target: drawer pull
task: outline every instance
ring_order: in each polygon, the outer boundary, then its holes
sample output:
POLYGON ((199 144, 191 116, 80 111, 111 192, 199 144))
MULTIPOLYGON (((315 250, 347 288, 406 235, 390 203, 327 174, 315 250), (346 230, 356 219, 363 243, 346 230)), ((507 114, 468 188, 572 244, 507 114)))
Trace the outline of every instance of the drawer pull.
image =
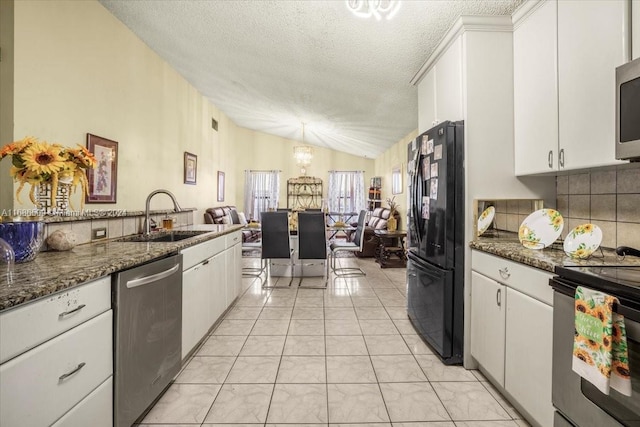
POLYGON ((503 268, 505 269, 499 269, 499 273, 502 278, 504 279, 508 279, 510 276, 511 275, 509 271, 508 272, 508 267, 503 268))
POLYGON ((70 315, 79 311, 85 307, 86 307, 86 304, 82 304, 72 310, 63 312, 59 314, 59 318, 62 318, 66 316, 70 315))
POLYGON ((85 362, 81 362, 78 366, 71 371, 60 376, 59 379, 61 381, 73 375, 82 369, 86 364, 85 362))
POLYGON ((497 306, 501 307, 501 289, 498 289, 496 295, 496 300, 497 306))

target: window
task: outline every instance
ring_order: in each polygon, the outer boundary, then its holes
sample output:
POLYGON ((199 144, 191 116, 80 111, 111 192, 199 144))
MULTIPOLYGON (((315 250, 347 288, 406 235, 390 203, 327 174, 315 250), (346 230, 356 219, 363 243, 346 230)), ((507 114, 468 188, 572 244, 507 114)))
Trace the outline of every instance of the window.
POLYGON ((330 171, 328 185, 328 207, 330 212, 341 213, 347 213, 358 212, 365 208, 364 179, 364 173, 361 171, 330 171))
POLYGON ((245 171, 245 177, 244 208, 247 219, 259 221, 261 213, 270 210, 274 210, 278 207, 279 187, 279 171, 245 171))

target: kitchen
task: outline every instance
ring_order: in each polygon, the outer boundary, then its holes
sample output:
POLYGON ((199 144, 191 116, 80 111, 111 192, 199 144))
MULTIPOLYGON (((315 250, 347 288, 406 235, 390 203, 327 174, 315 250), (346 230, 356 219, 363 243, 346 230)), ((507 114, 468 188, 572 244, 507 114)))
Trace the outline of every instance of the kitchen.
MULTIPOLYGON (((587 170, 613 161, 613 143, 601 143, 603 133, 613 133, 614 114, 612 109, 607 114, 611 119, 602 120, 603 113, 584 100, 570 98, 572 109, 582 106, 579 118, 569 124, 586 130, 585 122, 608 128, 579 135, 581 151, 588 154, 590 163, 578 162, 575 166, 559 167, 559 147, 565 148, 565 160, 569 166, 574 158, 566 143, 565 133, 578 130, 564 127, 563 115, 543 106, 539 112, 551 115, 539 119, 544 123, 556 123, 555 127, 526 122, 532 129, 518 127, 518 100, 523 99, 509 82, 527 75, 513 75, 512 65, 520 51, 533 54, 536 44, 511 52, 511 35, 464 31, 462 39, 452 30, 451 44, 461 55, 449 54, 452 50, 443 46, 441 55, 431 57, 435 67, 425 66, 423 79, 418 83, 419 99, 427 100, 426 104, 420 104, 419 127, 375 161, 354 156, 342 158, 345 164, 355 164, 374 175, 385 176, 397 159, 405 159, 407 143, 429 128, 434 121, 445 119, 465 119, 468 147, 467 155, 468 183, 465 207, 471 213, 474 199, 543 199, 546 206, 554 206, 570 219, 566 232, 583 220, 598 220, 604 232, 603 246, 613 248, 623 245, 638 247, 638 218, 633 209, 637 204, 637 167, 633 165, 587 170), (518 159, 534 159, 534 154, 520 152, 519 132, 533 140, 522 144, 527 148, 537 147, 541 141, 555 141, 555 148, 544 147, 543 167, 549 163, 548 151, 552 151, 553 169, 527 170, 523 167, 517 179, 512 171, 520 165, 518 159), (428 95, 430 90, 440 93, 440 84, 447 93, 456 93, 460 95, 446 98, 428 95), (476 46, 485 46, 486 39, 491 39, 491 51, 478 51, 476 46), (598 139, 588 149, 583 148, 591 136, 598 139), (476 60, 474 68, 464 68, 458 60, 463 58, 467 67, 476 60), (516 112, 516 125, 504 118, 513 116, 512 110, 516 112), (492 103, 493 109, 484 108, 489 97, 492 103), (528 176, 536 173, 547 173, 549 177, 528 176), (424 85, 432 77, 435 86, 424 85), (430 109, 428 99, 437 100, 430 109), (457 99, 461 102, 447 103, 447 99, 457 99), (458 74, 446 72, 451 66, 458 74), (515 166, 507 159, 516 157, 515 166), (538 135, 534 130, 551 134, 538 135)), ((159 98, 163 87, 184 87, 177 74, 152 55, 144 45, 98 5, 84 5, 84 19, 78 19, 77 10, 62 2, 63 9, 37 13, 26 4, 16 5, 16 36, 15 107, 2 110, 2 132, 7 132, 6 119, 16 122, 12 136, 1 135, 3 141, 14 140, 13 136, 34 133, 31 117, 44 129, 60 129, 59 123, 69 123, 68 116, 103 135, 109 135, 112 129, 127 122, 126 116, 146 114, 133 102, 131 108, 120 105, 114 114, 112 105, 107 102, 94 104, 96 99, 109 100, 112 92, 120 94, 131 93, 132 101, 147 96, 159 103, 178 101, 159 98), (76 39, 78 55, 67 53, 74 59, 68 64, 70 68, 81 68, 83 58, 91 58, 96 45, 84 44, 74 31, 86 34, 94 33, 96 38, 108 40, 112 30, 123 38, 122 45, 105 43, 109 58, 122 58, 124 46, 137 49, 137 58, 146 58, 160 73, 166 73, 166 81, 154 81, 155 91, 148 88, 142 94, 136 86, 143 83, 137 78, 133 84, 113 69, 107 71, 114 76, 101 75, 99 70, 94 80, 86 75, 80 82, 64 68, 55 67, 54 55, 59 54, 54 38, 42 37, 38 46, 30 46, 34 56, 52 65, 44 77, 41 69, 31 69, 25 57, 20 57, 20 43, 26 43, 23 32, 33 32, 32 38, 48 27, 50 35, 60 31, 60 38, 66 43, 76 39), (91 111, 79 107, 55 108, 63 99, 74 99, 76 105, 95 104, 91 111), (62 94, 52 90, 51 80, 66 89, 62 94), (61 24, 58 30, 50 29, 52 17, 61 24), (110 117, 111 124, 98 120, 98 116, 110 117), (100 83, 112 79, 114 85, 108 87, 100 83), (35 105, 28 100, 42 100, 35 105)), ((175 139, 198 140, 210 117, 218 117, 221 133, 207 133, 206 140, 216 143, 193 147, 165 148, 171 151, 169 157, 180 157, 184 148, 201 153, 200 170, 227 170, 227 189, 238 193, 229 195, 231 201, 242 199, 241 171, 248 168, 274 168, 263 159, 289 156, 289 147, 284 142, 240 128, 209 104, 193 89, 187 87, 185 99, 202 109, 194 115, 204 117, 188 134, 175 139), (243 153, 236 162, 228 162, 236 148, 243 153)), ((150 144, 142 143, 136 146, 120 144, 124 168, 120 183, 136 182, 131 191, 121 192, 119 204, 130 210, 140 209, 145 196, 161 182, 159 170, 175 175, 182 175, 182 170, 163 158, 161 168, 138 167, 138 163, 154 149, 150 144)), ((564 105, 565 89, 573 83, 589 88, 589 94, 597 89, 611 92, 597 98, 613 100, 613 83, 587 84, 560 72, 558 83, 552 69, 552 79, 531 85, 522 84, 519 89, 550 87, 560 91, 550 97, 560 97, 560 109, 564 105)), ((177 135, 178 129, 170 121, 163 130, 157 129, 153 120, 141 118, 145 125, 143 129, 128 127, 117 139, 133 141, 167 140, 163 133, 177 135)), ((183 206, 199 206, 201 184, 215 187, 215 177, 205 175, 197 186, 185 186, 178 198, 183 206)), ((0 174, 3 178, 2 206, 14 206, 13 199, 5 205, 4 198, 13 198, 13 188, 4 180, 8 175, 8 162, 0 162, 0 174)), ((554 31, 544 31, 553 46, 539 49, 542 55, 552 55, 551 64, 555 64, 553 43, 557 43, 554 31)), ((52 137, 62 140, 77 139, 73 130, 62 130, 52 137)), ((465 223, 467 241, 473 240, 473 222, 469 214, 465 223)), ((469 248, 465 258, 467 264, 465 277, 470 277, 472 256, 469 248)), ((295 172, 292 165, 283 164, 280 168, 292 177, 295 172)), ((582 59, 591 67, 601 64, 589 56, 582 59)), ((468 353, 464 365, 473 369, 473 360, 468 353)), ((586 33, 577 38, 584 44, 591 26, 587 24, 586 33)), ((571 40, 558 28, 558 40, 571 40)), ((517 27, 516 34, 524 35, 520 42, 531 41, 517 27)), ((640 43, 632 43, 636 58, 640 43)), ((6 88, 3 84, 3 103, 10 102, 4 95, 6 88)), ((634 37, 638 39, 637 27, 632 26, 634 37)), ((548 65, 548 57, 536 61, 548 65)), ((624 62, 621 56, 612 68, 624 62)), ((494 25, 511 25, 509 20, 494 25)), ((537 94, 524 93, 525 99, 537 94)), ((540 116, 529 112, 521 112, 536 117, 540 116)), ((542 72, 532 77, 543 78, 542 72)), ((465 312, 466 322, 472 317, 465 312)), ((465 341, 465 348, 470 348, 470 343, 465 341)), ((567 64, 569 71, 575 64, 567 64)), ((543 16, 536 13, 533 18, 543 16)))

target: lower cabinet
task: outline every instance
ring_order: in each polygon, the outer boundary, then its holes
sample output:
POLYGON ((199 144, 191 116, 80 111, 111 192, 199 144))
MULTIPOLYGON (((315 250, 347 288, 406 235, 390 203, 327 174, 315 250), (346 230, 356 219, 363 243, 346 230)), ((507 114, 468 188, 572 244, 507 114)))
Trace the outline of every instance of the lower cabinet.
POLYGON ((553 426, 553 408, 551 402, 552 376, 552 344, 553 308, 546 304, 517 291, 507 288, 506 336, 505 363, 505 388, 522 406, 526 408, 530 415, 543 426, 553 426))
POLYGON ((552 274, 477 251, 472 251, 471 293, 471 353, 491 382, 513 402, 533 424, 552 427, 554 410, 551 400, 553 321, 552 290, 548 282, 552 274))
POLYGON ((112 406, 113 382, 113 377, 110 377, 84 399, 74 407, 55 423, 52 427, 83 427, 87 426, 98 427, 113 427, 113 410, 112 406))
POLYGON ((482 366, 486 371, 499 385, 504 386, 505 372, 505 310, 503 302, 505 298, 505 286, 474 271, 472 271, 472 299, 471 322, 472 326, 471 345, 471 353, 478 361, 482 361, 482 366))
POLYGON ((182 322, 182 358, 184 359, 186 356, 196 345, 207 332, 209 328, 209 309, 208 286, 210 274, 209 269, 209 261, 206 260, 183 272, 183 285, 182 308, 183 317, 182 322))

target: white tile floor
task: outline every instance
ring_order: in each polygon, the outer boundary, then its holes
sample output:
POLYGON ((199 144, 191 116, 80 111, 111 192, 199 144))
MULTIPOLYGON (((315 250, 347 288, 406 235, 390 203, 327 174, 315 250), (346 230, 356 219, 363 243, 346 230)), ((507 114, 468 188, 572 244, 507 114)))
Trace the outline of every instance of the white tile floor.
MULTIPOLYGON (((243 426, 422 427, 515 427, 528 425, 506 400, 494 389, 478 371, 467 371, 462 366, 444 366, 418 336, 407 318, 405 307, 405 269, 382 269, 370 259, 340 258, 341 264, 357 264, 367 273, 366 277, 330 280, 328 289, 298 288, 296 280, 291 288, 263 290, 257 281, 239 298, 224 319, 185 366, 173 384, 139 426, 243 426)), ((320 278, 305 278, 302 286, 320 285, 320 278)))

